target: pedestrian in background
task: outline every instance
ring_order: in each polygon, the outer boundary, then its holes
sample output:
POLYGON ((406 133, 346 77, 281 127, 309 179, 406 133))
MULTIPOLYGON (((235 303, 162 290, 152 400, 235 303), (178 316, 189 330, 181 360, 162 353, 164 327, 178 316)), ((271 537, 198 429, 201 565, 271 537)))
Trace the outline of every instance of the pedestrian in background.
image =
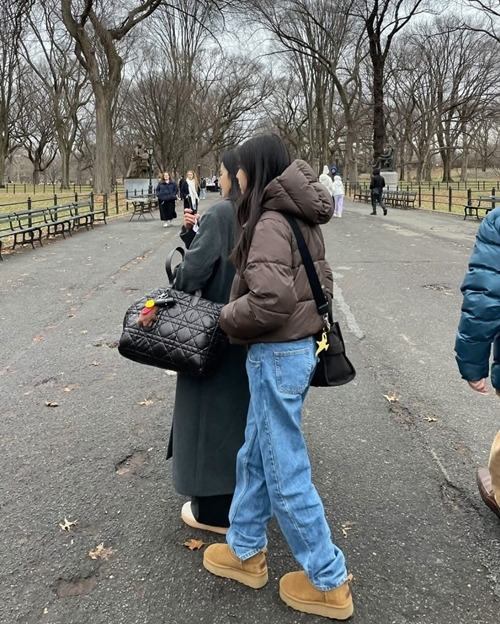
POLYGON ((383 210, 383 214, 387 216, 387 209, 383 201, 383 190, 385 186, 385 179, 380 174, 380 170, 374 168, 370 183, 371 197, 372 211, 370 215, 377 215, 377 203, 379 203, 383 210))
POLYGON ((178 188, 177 184, 171 179, 168 172, 164 172, 161 177, 155 191, 159 203, 160 219, 165 222, 163 227, 166 227, 177 217, 175 205, 177 200, 178 188))
POLYGON ((324 166, 322 174, 320 174, 319 178, 319 182, 325 186, 329 193, 333 196, 333 181, 329 174, 329 170, 328 166, 324 166))
MULTIPOLYGON (((461 374, 473 390, 483 394, 489 393, 486 381, 490 371, 490 355, 493 347, 493 360, 491 366, 491 383, 500 398, 500 207, 489 213, 482 222, 477 232, 475 246, 469 262, 468 270, 461 288, 463 295, 462 311, 455 343, 456 360, 461 374)), ((500 519, 500 430, 495 437, 490 452, 488 468, 479 467, 476 474, 480 494, 484 502, 500 519)))
POLYGON ((184 202, 184 209, 191 209, 196 213, 198 210, 200 187, 197 177, 194 171, 188 170, 180 188, 180 194, 181 198, 184 202))
POLYGON ((343 204, 345 192, 343 183, 340 174, 335 174, 333 182, 333 187, 334 209, 334 217, 341 218, 343 209, 343 204))
POLYGON ((314 335, 323 327, 323 319, 318 313, 295 236, 284 214, 294 217, 303 234, 321 283, 327 293, 332 294, 332 273, 325 259, 325 248, 320 225, 329 221, 333 211, 333 200, 307 163, 300 160, 292 162, 282 139, 275 135, 262 135, 245 142, 238 150, 238 178, 243 195, 239 203, 238 220, 241 231, 232 257, 237 271, 231 292, 231 301, 221 312, 221 326, 233 340, 248 344, 247 369, 250 386, 250 400, 244 444, 237 457, 237 481, 231 509, 227 544, 213 544, 205 550, 203 563, 206 569, 219 576, 232 579, 256 589, 263 587, 269 580, 266 559, 267 524, 274 513, 293 555, 304 570, 287 574, 280 579, 280 596, 285 603, 297 610, 338 619, 346 619, 354 613, 343 552, 333 542, 320 497, 311 480, 311 466, 301 427, 302 408, 317 362, 314 335))

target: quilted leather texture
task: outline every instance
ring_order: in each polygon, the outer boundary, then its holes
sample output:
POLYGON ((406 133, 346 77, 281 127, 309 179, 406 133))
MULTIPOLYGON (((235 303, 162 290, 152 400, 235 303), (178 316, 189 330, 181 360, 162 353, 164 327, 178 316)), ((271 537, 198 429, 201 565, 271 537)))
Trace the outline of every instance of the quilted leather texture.
POLYGON ((215 369, 228 345, 228 338, 219 325, 220 310, 224 306, 202 298, 197 294, 193 295, 170 288, 158 288, 132 305, 126 312, 123 325, 123 331, 117 348, 121 355, 136 362, 201 377, 208 375, 215 369), (149 329, 137 325, 136 320, 147 299, 172 298, 176 304, 160 308, 155 322, 149 329))

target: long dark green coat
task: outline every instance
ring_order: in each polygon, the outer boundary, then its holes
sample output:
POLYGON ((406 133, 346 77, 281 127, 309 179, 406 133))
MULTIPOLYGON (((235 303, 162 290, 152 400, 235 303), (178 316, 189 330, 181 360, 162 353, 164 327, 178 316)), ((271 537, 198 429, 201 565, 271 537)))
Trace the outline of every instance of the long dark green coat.
MULTIPOLYGON (((243 442, 249 398, 248 382, 245 368, 246 346, 231 345, 224 360, 215 373, 203 380, 178 373, 174 410, 172 434, 168 457, 173 456, 173 480, 175 491, 188 496, 210 496, 233 493, 235 485, 236 455, 243 442)), ((201 288, 204 297, 215 302, 227 303, 235 271, 228 258, 233 246, 236 224, 235 206, 228 200, 221 200, 209 208, 201 218, 199 230, 191 241, 190 232, 183 237, 188 246, 184 260, 175 273, 175 288, 189 292, 194 292, 201 288)))

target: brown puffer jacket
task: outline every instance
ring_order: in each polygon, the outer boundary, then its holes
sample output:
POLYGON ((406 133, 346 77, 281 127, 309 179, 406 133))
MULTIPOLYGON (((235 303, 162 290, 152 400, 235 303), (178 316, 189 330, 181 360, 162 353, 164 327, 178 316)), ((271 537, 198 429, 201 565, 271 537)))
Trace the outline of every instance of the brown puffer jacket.
POLYGON ((327 294, 332 295, 333 283, 331 270, 325 259, 325 247, 320 225, 330 221, 333 211, 332 197, 316 177, 309 165, 304 161, 296 160, 266 187, 263 199, 264 212, 255 229, 245 270, 242 275, 236 274, 231 290, 230 303, 223 308, 220 323, 225 332, 232 338, 246 343, 269 342, 286 342, 301 339, 316 333, 323 327, 323 320, 318 313, 294 234, 282 213, 287 213, 295 217, 302 231, 323 288, 327 294))

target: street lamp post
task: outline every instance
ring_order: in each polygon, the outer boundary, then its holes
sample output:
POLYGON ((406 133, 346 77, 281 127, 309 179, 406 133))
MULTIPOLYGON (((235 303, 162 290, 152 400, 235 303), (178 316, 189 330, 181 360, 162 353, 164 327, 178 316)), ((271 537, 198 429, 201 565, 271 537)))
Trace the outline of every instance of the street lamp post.
POLYGON ((153 147, 149 145, 146 149, 146 151, 148 155, 148 166, 149 178, 148 195, 151 196, 153 192, 152 185, 152 165, 153 147))

